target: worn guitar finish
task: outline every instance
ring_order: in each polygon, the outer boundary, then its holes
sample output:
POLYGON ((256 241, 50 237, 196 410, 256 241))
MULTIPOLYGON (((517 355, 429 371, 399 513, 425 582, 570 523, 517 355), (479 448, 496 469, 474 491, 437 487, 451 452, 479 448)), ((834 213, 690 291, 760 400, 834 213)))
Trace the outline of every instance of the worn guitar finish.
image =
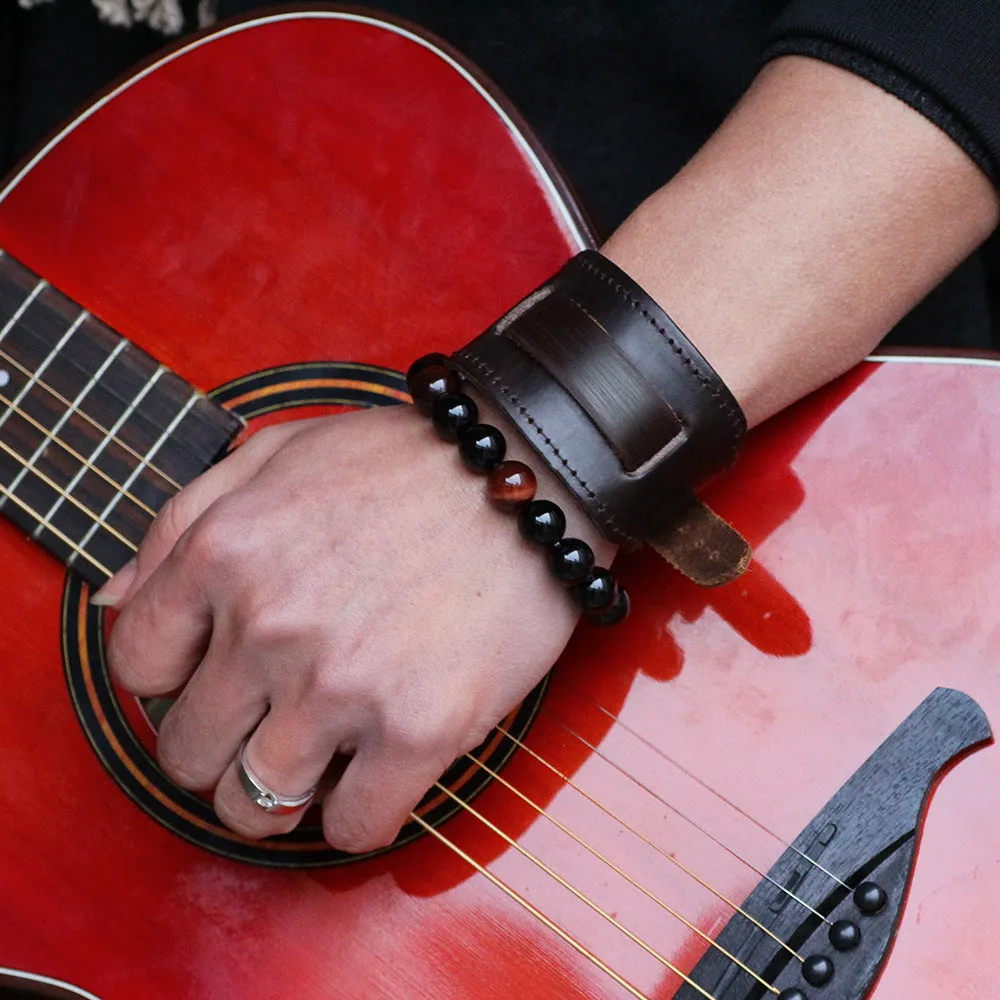
MULTIPOLYGON (((1000 716, 1000 493, 1000 374, 993 363, 910 359, 867 364, 752 434, 737 470, 707 498, 755 544, 756 563, 742 580, 713 592, 695 589, 647 553, 624 556, 615 567, 635 598, 631 620, 612 632, 580 629, 557 668, 524 743, 468 809, 425 836, 373 859, 337 864, 310 842, 246 846, 213 828, 205 806, 176 795, 154 770, 152 729, 131 698, 116 698, 103 670, 101 622, 80 583, 11 523, 0 524, 5 575, 0 630, 7 679, 0 707, 0 964, 71 983, 104 999, 304 998, 442 1000, 705 997, 677 974, 692 974, 716 1000, 747 1000, 767 994, 755 974, 815 997, 854 998, 893 942, 871 994, 877 1000, 994 995, 1000 866, 1000 754, 990 745, 950 767, 1000 716), (875 962, 863 946, 840 959, 828 986, 803 985, 799 963, 743 929, 732 904, 760 905, 805 958, 826 940, 803 902, 838 918, 853 902, 836 878, 884 883, 889 906, 862 929, 880 948, 875 962), (879 852, 850 825, 855 808, 883 805, 887 786, 895 787, 879 852), (729 941, 752 972, 721 968, 718 947, 729 941)), ((397 372, 419 353, 459 346, 592 239, 552 172, 518 125, 448 54, 400 28, 352 15, 319 12, 262 19, 182 47, 63 132, 0 193, 0 247, 170 369, 252 423, 401 399, 397 372)))

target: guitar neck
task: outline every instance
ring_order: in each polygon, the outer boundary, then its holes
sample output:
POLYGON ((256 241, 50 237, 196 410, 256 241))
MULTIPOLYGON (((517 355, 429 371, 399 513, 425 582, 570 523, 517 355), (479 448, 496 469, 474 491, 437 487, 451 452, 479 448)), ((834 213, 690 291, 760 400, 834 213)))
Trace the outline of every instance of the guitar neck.
POLYGON ((92 584, 101 584, 131 557, 156 514, 168 498, 202 472, 224 452, 241 428, 241 421, 4 252, 0 250, 0 512, 92 584))

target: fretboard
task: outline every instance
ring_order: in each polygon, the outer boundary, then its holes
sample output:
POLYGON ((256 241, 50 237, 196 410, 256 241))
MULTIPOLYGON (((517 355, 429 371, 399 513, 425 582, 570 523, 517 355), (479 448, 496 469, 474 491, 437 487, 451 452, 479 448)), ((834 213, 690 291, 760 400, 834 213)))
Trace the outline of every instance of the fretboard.
POLYGON ((130 558, 163 503, 220 457, 242 427, 241 421, 0 250, 0 512, 91 583, 101 584, 130 558))

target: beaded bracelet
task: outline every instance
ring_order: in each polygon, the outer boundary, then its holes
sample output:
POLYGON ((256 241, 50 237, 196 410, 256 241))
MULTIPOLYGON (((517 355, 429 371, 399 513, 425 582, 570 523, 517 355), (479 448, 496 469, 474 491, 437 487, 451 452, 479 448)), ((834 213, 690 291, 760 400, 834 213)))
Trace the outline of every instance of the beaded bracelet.
POLYGON ((506 442, 501 430, 479 421, 478 408, 474 400, 462 392, 462 380, 445 355, 435 353, 423 356, 412 364, 407 373, 407 385, 415 406, 420 413, 431 418, 439 435, 446 441, 457 442, 461 457, 468 469, 488 475, 489 496, 503 509, 516 512, 521 533, 529 541, 547 550, 548 563, 553 576, 570 590, 573 599, 589 621, 601 625, 616 625, 628 615, 630 607, 629 595, 617 582, 609 570, 596 566, 593 549, 582 539, 564 537, 566 518, 560 507, 550 500, 535 499, 536 477, 528 466, 518 461, 505 461, 506 442))

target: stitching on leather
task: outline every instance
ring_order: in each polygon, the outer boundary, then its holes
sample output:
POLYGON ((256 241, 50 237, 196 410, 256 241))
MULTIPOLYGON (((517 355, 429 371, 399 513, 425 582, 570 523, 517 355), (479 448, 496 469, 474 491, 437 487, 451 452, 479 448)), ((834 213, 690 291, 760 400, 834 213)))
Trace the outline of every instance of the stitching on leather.
POLYGON ((610 510, 600 501, 597 495, 587 484, 564 456, 542 427, 513 391, 488 364, 466 346, 457 353, 472 365, 504 395, 509 399, 531 426, 535 433, 539 435, 554 455, 593 502, 604 521, 604 526, 616 532, 626 541, 636 541, 633 537, 619 526, 610 510))
POLYGON ((709 378, 702 374, 680 344, 654 319, 643 305, 637 300, 616 280, 588 261, 578 259, 579 264, 611 286, 630 306, 641 314, 647 321, 666 341, 698 380, 712 395, 729 420, 732 442, 730 450, 729 465, 735 460, 743 434, 743 426, 731 402, 725 399, 709 378))

